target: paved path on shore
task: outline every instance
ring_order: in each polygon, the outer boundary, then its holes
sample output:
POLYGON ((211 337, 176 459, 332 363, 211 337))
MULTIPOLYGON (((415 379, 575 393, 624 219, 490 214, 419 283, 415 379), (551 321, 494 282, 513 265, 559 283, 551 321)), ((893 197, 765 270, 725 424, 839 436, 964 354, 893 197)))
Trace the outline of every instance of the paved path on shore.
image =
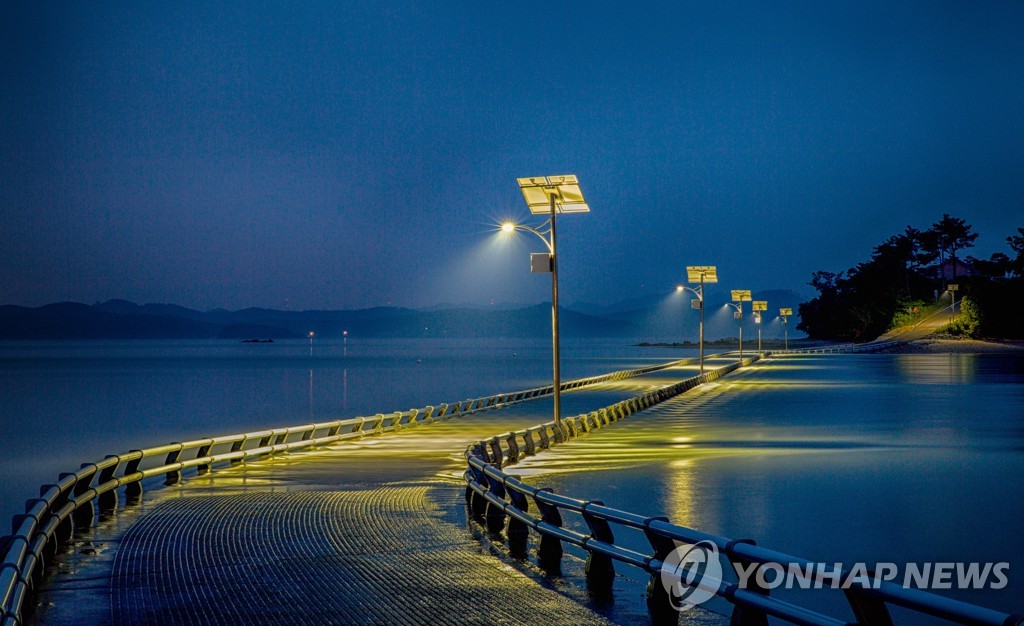
MULTIPOLYGON (((875 341, 884 341, 890 339, 897 339, 902 342, 911 342, 922 339, 936 332, 950 323, 951 319, 950 308, 948 305, 947 307, 925 319, 915 325, 907 327, 902 327, 888 332, 877 338, 875 341)), ((959 315, 960 305, 960 300, 956 304, 956 311, 959 315)))
MULTIPOLYGON (((147 493, 143 505, 100 523, 77 551, 100 552, 112 556, 71 557, 40 595, 42 623, 144 624, 341 623, 607 623, 606 618, 587 607, 578 586, 532 577, 492 556, 466 531, 462 503, 463 450, 471 441, 550 420, 551 400, 543 399, 327 448, 248 463, 147 493)), ((682 366, 623 381, 610 382, 563 395, 563 414, 585 413, 696 374, 696 366, 682 366)), ((713 368, 733 361, 717 358, 706 363, 713 368)))

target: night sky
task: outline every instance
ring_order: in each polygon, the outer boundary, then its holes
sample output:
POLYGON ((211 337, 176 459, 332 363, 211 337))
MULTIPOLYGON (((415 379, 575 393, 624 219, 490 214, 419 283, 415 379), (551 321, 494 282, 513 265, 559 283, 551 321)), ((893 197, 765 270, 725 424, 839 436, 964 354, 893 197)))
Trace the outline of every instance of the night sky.
POLYGON ((117 298, 198 307, 349 308, 471 302, 540 302, 549 297, 547 276, 529 274, 528 257, 539 241, 501 242, 491 231, 502 218, 527 215, 515 177, 577 173, 593 212, 559 221, 563 302, 606 302, 673 289, 687 264, 718 264, 723 295, 730 288, 802 290, 814 269, 842 270, 867 257, 872 246, 909 224, 925 228, 946 212, 965 218, 981 233, 974 255, 1008 250, 1003 239, 1024 222, 1024 2, 765 2, 743 3, 208 2, 4 2, 0 17, 0 303, 29 305, 117 298))

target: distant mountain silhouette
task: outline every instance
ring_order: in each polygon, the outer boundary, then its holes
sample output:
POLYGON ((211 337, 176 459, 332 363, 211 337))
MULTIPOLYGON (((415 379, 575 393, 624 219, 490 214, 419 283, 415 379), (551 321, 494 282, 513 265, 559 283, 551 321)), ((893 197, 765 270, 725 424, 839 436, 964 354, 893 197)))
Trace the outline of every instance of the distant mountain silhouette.
MULTIPOLYGON (((542 337, 550 334, 550 306, 540 305, 511 309, 470 309, 418 310, 394 307, 384 307, 347 311, 286 311, 258 308, 230 311, 219 309, 203 312, 169 304, 137 304, 123 300, 111 300, 90 306, 79 303, 59 303, 33 308, 10 305, 0 306, 0 339, 157 339, 220 338, 227 339, 304 337, 311 331, 319 337, 340 337, 345 330, 353 337, 542 337)), ((568 337, 632 336, 628 323, 562 309, 560 316, 562 334, 568 337)))
MULTIPOLYGON (((33 308, 10 305, 0 306, 0 339, 175 339, 198 338, 246 339, 250 338, 275 339, 306 337, 312 331, 319 337, 340 337, 345 330, 351 336, 374 337, 545 337, 551 335, 549 304, 515 307, 460 307, 421 310, 397 307, 379 307, 356 310, 324 310, 290 311, 250 307, 237 311, 218 309, 203 312, 171 304, 138 304, 123 300, 112 300, 92 305, 64 302, 33 308)), ((669 294, 629 299, 613 305, 588 310, 601 313, 586 313, 560 308, 560 327, 564 337, 620 337, 640 341, 666 341, 697 340, 697 311, 690 308, 690 294, 669 294)), ((706 339, 736 336, 738 323, 724 306, 729 294, 709 290, 706 315, 706 339)), ((768 300, 770 309, 765 317, 766 338, 782 334, 776 319, 779 307, 797 307, 801 298, 791 291, 775 290, 754 293, 754 298, 768 300)), ((749 304, 745 304, 744 332, 756 337, 749 304)), ((795 324, 790 329, 791 336, 796 338, 795 324)))

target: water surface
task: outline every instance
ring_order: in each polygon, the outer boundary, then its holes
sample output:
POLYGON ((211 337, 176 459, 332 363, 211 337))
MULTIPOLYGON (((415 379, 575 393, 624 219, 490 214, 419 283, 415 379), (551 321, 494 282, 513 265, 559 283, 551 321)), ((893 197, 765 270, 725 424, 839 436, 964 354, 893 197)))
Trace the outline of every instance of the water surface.
MULTIPOLYGON (((4 440, 4 454, 0 456, 0 516, 7 517, 21 511, 24 500, 35 495, 40 484, 56 481, 58 474, 113 454, 163 443, 407 409, 550 384, 550 343, 540 340, 482 340, 430 339, 369 340, 350 338, 345 341, 281 341, 269 344, 244 344, 234 341, 140 341, 0 342, 0 419, 4 440)), ((563 340, 563 378, 569 379, 687 357, 693 351, 633 347, 620 340, 563 340)))
MULTIPOLYGON (((1016 613, 1024 608, 1024 408, 1024 357, 995 355, 837 355, 775 359, 698 389, 599 432, 524 461, 514 471, 531 475, 531 481, 583 499, 600 499, 609 505, 651 515, 666 515, 676 523, 734 538, 753 538, 762 545, 823 562, 1010 562, 1009 585, 1004 591, 949 591, 947 595, 1016 613)), ((844 600, 837 594, 817 594, 808 601, 842 609, 844 600)), ((649 549, 642 536, 623 535, 639 549, 649 549)))

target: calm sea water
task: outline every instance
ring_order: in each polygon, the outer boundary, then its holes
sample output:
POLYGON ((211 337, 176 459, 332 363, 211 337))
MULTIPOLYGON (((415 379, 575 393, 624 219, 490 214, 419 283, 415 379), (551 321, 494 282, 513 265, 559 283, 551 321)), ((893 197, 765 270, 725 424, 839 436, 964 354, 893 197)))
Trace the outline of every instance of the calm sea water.
MULTIPOLYGON (((1001 590, 940 591, 945 595, 1014 613, 1024 613, 1024 357, 1017 355, 846 355, 776 359, 698 389, 616 425, 613 429, 550 450, 516 466, 515 472, 529 475, 532 483, 585 499, 601 499, 608 505, 650 515, 666 515, 676 523, 733 538, 752 538, 764 546, 825 563, 897 563, 962 562, 1009 562, 1008 586, 1001 590)), ((840 592, 776 592, 772 594, 842 614, 847 605, 840 592)), ((642 535, 621 534, 639 550, 650 549, 642 535)))
MULTIPOLYGON (((706 386, 614 426, 524 461, 514 470, 560 492, 651 515, 666 515, 678 523, 735 538, 749 537, 766 546, 824 562, 1010 562, 1009 586, 1003 591, 947 592, 955 597, 1012 612, 1024 610, 1024 357, 997 355, 848 355, 778 359, 706 386)), ((416 407, 546 384, 550 370, 550 348, 545 341, 499 340, 351 341, 346 344, 291 342, 255 345, 221 342, 0 343, 0 414, 6 450, 0 459, 0 514, 9 516, 46 481, 106 454, 178 440, 416 407)), ((691 356, 687 351, 631 347, 620 341, 587 341, 563 344, 563 372, 567 379, 691 356)), ((799 600, 829 610, 844 608, 841 595, 814 594, 799 600)), ((634 589, 625 584, 620 592, 642 600, 644 578, 633 571, 634 589)), ((646 550, 642 535, 619 537, 646 550)))
MULTIPOLYGON (((226 341, 0 342, 0 423, 5 451, 0 457, 0 518, 20 512, 25 499, 35 496, 40 484, 56 481, 58 474, 113 453, 175 441, 413 408, 550 384, 550 343, 540 340, 351 340, 345 341, 287 341, 268 344, 244 344, 226 341)), ((563 377, 569 379, 690 356, 690 351, 631 347, 621 340, 563 341, 563 377)))

